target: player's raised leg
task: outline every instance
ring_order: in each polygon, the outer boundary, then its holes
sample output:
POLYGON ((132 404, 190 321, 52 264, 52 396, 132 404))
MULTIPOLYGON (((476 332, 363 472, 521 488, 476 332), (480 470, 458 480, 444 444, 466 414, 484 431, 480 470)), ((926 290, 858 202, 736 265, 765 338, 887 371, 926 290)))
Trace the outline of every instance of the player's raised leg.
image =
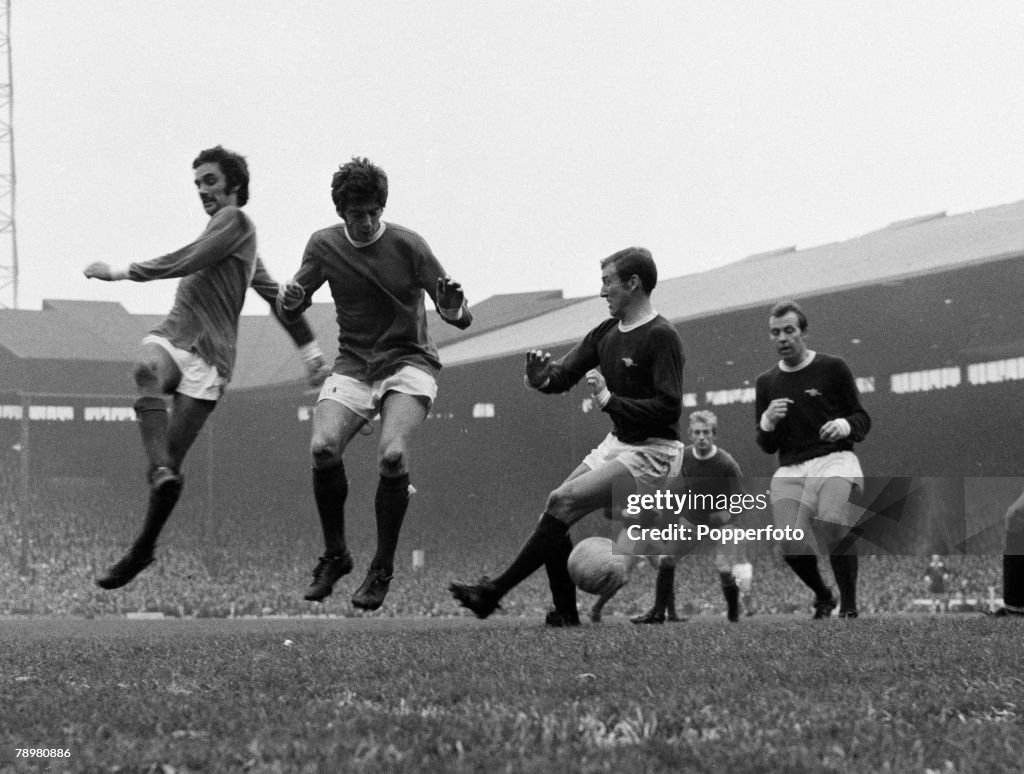
POLYGON ((168 444, 168 421, 167 396, 171 395, 181 380, 181 371, 169 353, 162 347, 154 343, 144 343, 133 374, 139 396, 134 405, 144 450, 150 463, 150 479, 156 471, 161 471, 160 478, 164 478, 172 466, 168 444))
POLYGON ((557 554, 571 525, 590 512, 611 503, 616 489, 635 486, 633 476, 620 461, 612 461, 597 469, 581 466, 564 482, 549 494, 545 509, 533 532, 508 567, 493 580, 485 578, 476 584, 453 582, 449 589, 457 601, 481 618, 487 618, 499 605, 501 598, 557 554))
POLYGON ((355 607, 366 610, 376 610, 383 604, 393 576, 394 560, 398 541, 412 491, 409 476, 409 450, 412 434, 425 420, 430 400, 425 396, 392 391, 384 396, 381 410, 382 426, 378 457, 379 479, 375 499, 375 512, 377 535, 377 547, 365 579, 351 599, 355 607))
POLYGON ((139 394, 134 406, 144 449, 149 463, 148 476, 150 491, 146 515, 141 533, 125 555, 96 579, 97 586, 110 590, 126 585, 154 561, 154 552, 156 541, 181 492, 182 480, 179 470, 181 457, 176 465, 172 457, 168 440, 170 423, 166 396, 172 394, 181 380, 181 371, 169 353, 156 343, 144 343, 134 371, 134 376, 139 394))
POLYGON ((345 470, 343 454, 347 445, 367 420, 362 416, 336 399, 323 399, 318 402, 314 415, 311 448, 313 491, 324 540, 324 551, 313 570, 313 580, 305 594, 305 600, 321 601, 331 594, 335 583, 353 569, 353 561, 345 540, 345 505, 348 493, 348 481, 345 470))

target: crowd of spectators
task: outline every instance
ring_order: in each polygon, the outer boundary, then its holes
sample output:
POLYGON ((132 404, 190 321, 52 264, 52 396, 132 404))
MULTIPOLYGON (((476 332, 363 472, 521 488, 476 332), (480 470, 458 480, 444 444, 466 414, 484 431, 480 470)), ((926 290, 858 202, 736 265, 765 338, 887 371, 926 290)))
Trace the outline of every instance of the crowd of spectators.
MULTIPOLYGON (((26 503, 19 502, 16 488, 4 486, 0 499, 0 615, 104 616, 146 612, 183 617, 363 615, 348 604, 349 580, 340 581, 335 595, 322 604, 305 602, 302 597, 321 541, 312 509, 266 505, 256 513, 243 508, 221 508, 212 515, 201 498, 184 498, 158 549, 158 561, 128 586, 112 593, 95 587, 95 574, 121 554, 137 527, 141 492, 112 493, 109 488, 76 482, 55 482, 26 503)), ((392 589, 382 610, 371 615, 400 616, 464 615, 445 590, 452 579, 474 579, 492 570, 524 539, 534 515, 505 513, 484 518, 472 512, 433 513, 428 499, 408 519, 392 589), (413 568, 412 550, 422 551, 423 567, 413 568)), ((929 595, 924 575, 930 557, 863 556, 860 567, 859 601, 862 614, 888 614, 921 609, 915 603, 929 595)), ((809 614, 811 604, 806 591, 770 549, 754 557, 754 597, 759 614, 809 614)), ((997 551, 983 556, 946 556, 954 597, 979 600, 973 607, 988 607, 1001 592, 1001 563, 997 551)), ((679 612, 686 615, 722 615, 724 609, 716 571, 707 559, 687 558, 676 571, 679 612)), ((655 575, 644 562, 633 574, 630 582, 608 606, 606 614, 632 615, 649 608, 655 575)), ((543 574, 536 575, 503 602, 504 615, 542 615, 550 597, 543 574)), ((353 518, 347 532, 358 562, 352 578, 360 578, 373 543, 373 518, 353 518)), ((597 518, 583 521, 596 531, 609 527, 597 518)), ((581 593, 581 611, 591 600, 581 593)))

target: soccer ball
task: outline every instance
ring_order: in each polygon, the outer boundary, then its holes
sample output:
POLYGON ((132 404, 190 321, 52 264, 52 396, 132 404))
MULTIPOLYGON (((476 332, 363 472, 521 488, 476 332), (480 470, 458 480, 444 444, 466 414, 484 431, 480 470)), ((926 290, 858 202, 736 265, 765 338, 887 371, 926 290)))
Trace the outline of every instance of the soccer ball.
POLYGON ((594 595, 609 596, 626 584, 628 575, 627 555, 613 553, 613 542, 610 538, 594 536, 580 541, 573 549, 568 559, 568 571, 573 581, 580 590, 594 595))

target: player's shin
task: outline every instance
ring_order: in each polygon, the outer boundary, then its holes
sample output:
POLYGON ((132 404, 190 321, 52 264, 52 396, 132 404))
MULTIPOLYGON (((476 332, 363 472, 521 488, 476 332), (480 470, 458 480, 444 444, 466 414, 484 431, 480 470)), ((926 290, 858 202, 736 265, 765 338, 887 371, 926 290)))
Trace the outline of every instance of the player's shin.
POLYGON ((820 573, 817 556, 811 554, 802 554, 785 556, 785 561, 802 582, 814 592, 817 598, 822 599, 829 597, 831 593, 824 581, 820 573))
POLYGON ((564 616, 577 617, 577 606, 576 587, 569 573, 568 566, 568 559, 573 547, 571 538, 566 532, 555 546, 545 562, 553 603, 556 611, 564 616))
POLYGON ((1020 554, 1004 554, 1003 559, 1003 600, 1005 605, 1015 609, 1024 609, 1024 553, 1020 554))
POLYGON ((720 576, 723 595, 727 604, 727 617, 730 622, 737 622, 739 619, 739 613, 740 591, 734 575, 730 572, 721 572, 720 576))
POLYGON ((393 571, 394 558, 400 533, 410 498, 409 474, 403 474, 394 478, 381 475, 375 497, 375 506, 377 533, 377 550, 371 564, 374 568, 384 570, 389 576, 393 571))
POLYGON ((505 594, 546 563, 549 556, 555 551, 568 530, 568 526, 550 514, 545 513, 509 567, 500 575, 492 580, 500 597, 505 594))
POLYGON ((153 553, 159 536, 179 498, 183 487, 183 479, 179 476, 158 488, 151 489, 149 497, 147 510, 142 531, 132 547, 133 551, 142 557, 153 553))
POLYGON ((674 592, 675 582, 675 565, 658 567, 655 585, 655 596, 654 611, 657 616, 664 617, 667 611, 672 611, 672 617, 675 617, 675 596, 674 592))
POLYGON ((135 401, 134 407, 145 452, 152 468, 172 467, 168 446, 168 431, 169 417, 166 402, 163 398, 155 396, 142 396, 135 401))
POLYGON ((835 554, 830 556, 830 562, 840 595, 840 615, 856 612, 857 608, 856 592, 859 563, 858 556, 854 554, 835 554))
POLYGON ((331 467, 313 468, 313 491, 324 538, 325 556, 333 556, 343 554, 346 548, 345 533, 345 517, 344 510, 348 492, 348 482, 343 461, 331 467))
POLYGON ((668 594, 665 605, 665 610, 666 620, 674 622, 680 620, 677 610, 674 577, 674 565, 673 567, 673 582, 668 590, 668 594))

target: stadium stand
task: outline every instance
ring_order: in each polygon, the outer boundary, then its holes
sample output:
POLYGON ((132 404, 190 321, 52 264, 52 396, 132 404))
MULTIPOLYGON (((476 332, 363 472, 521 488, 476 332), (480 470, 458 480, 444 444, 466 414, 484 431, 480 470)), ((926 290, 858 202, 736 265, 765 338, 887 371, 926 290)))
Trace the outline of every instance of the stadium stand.
MULTIPOLYGON (((841 243, 767 252, 706 272, 686 275, 681 257, 658 256, 664 277, 655 293, 656 308, 680 328, 687 354, 686 405, 717 412, 724 442, 754 479, 769 474, 773 464, 753 443, 753 379, 774 361, 765 332, 767 306, 781 297, 797 297, 823 331, 811 331, 814 347, 842 355, 853 367, 876 428, 861 451, 866 474, 880 481, 900 475, 933 486, 912 558, 866 557, 862 577, 864 606, 879 611, 908 609, 920 597, 920 555, 943 552, 970 586, 965 598, 988 598, 1002 544, 1002 512, 1020 490, 1024 459, 1014 418, 1024 369, 1024 310, 1016 295, 1024 280, 1024 201, 952 216, 936 214, 910 219, 841 243), (951 434, 950 422, 971 431, 951 434)), ((0 513, 3 580, 12 591, 0 605, 0 612, 100 615, 148 609, 188 615, 309 614, 300 594, 318 538, 308 487, 309 416, 315 396, 304 389, 301 365, 285 335, 268 315, 243 316, 236 380, 186 467, 189 486, 153 572, 115 596, 92 590, 91 573, 114 557, 135 525, 142 487, 129 367, 140 337, 158 317, 128 314, 119 304, 49 299, 39 311, 0 310, 0 460, 5 478, 0 513)), ((441 592, 450 577, 483 570, 511 552, 536 518, 542 494, 607 431, 606 419, 576 392, 543 401, 522 387, 522 351, 541 346, 556 354, 606 313, 600 298, 566 299, 557 290, 496 296, 472 305, 476 322, 467 332, 433 324, 442 358, 441 394, 416 442, 417 490, 400 551, 425 550, 426 568, 399 574, 387 613, 448 614, 455 610, 441 592), (545 428, 549 441, 537 444, 536 427, 545 428)), ((767 556, 758 558, 755 580, 764 609, 803 609, 802 591, 767 556)), ((718 610, 717 590, 698 561, 680 572, 680 599, 691 595, 694 610, 718 610)), ((351 492, 353 545, 368 546, 372 491, 351 492)), ((326 351, 336 335, 331 304, 314 304, 309 316, 326 351)), ((372 480, 372 440, 351 459, 351 480, 372 480)), ((528 588, 510 612, 541 612, 545 595, 540 585, 532 595, 528 588)), ((645 604, 626 593, 615 600, 615 608, 634 613, 645 604)), ((641 596, 650 589, 647 579, 631 584, 641 596)))

